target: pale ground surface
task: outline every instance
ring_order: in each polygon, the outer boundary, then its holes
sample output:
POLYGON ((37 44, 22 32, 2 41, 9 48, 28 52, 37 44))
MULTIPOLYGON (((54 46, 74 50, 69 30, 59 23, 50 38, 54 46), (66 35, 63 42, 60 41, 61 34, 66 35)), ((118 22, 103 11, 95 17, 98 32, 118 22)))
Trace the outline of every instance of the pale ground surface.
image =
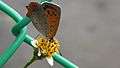
MULTIPOLYGON (((82 68, 120 68, 120 0, 64 0, 64 5, 62 11, 62 18, 60 24, 60 26, 58 32, 56 36, 60 41, 61 39, 62 50, 62 54, 67 58, 82 68)), ((11 24, 15 22, 14 21, 5 15, 0 13, 0 52, 1 54, 2 50, 9 46, 9 45, 15 38, 10 31, 12 26, 16 24, 11 24)), ((29 47, 25 42, 16 52, 14 55, 8 62, 5 66, 4 68, 22 68, 32 55, 32 49, 33 48, 29 47)), ((5 1, 18 11, 18 12, 24 16, 26 12, 25 5, 29 4, 28 3, 27 0, 5 0, 5 1)), ((32 64, 29 68, 49 68, 49 66, 47 62, 43 60, 45 62, 39 61, 38 61, 32 64)), ((28 28, 31 36, 35 37, 38 33, 34 28, 33 30, 33 26, 30 24, 28 28)), ((54 68, 63 68, 62 66, 56 63, 55 64, 53 67, 54 68)))

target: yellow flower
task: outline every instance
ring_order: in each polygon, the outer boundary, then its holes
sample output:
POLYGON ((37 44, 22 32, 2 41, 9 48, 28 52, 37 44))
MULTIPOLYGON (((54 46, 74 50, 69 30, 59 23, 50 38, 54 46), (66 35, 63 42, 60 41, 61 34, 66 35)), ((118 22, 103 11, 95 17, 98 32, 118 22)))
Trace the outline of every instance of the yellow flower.
POLYGON ((60 47, 59 41, 55 39, 51 41, 49 41, 46 37, 40 36, 39 36, 35 39, 37 40, 34 40, 31 42, 34 47, 37 48, 38 48, 38 54, 37 55, 43 58, 47 58, 46 59, 51 66, 53 66, 54 62, 53 64, 53 60, 52 55, 57 52, 58 53, 59 53, 60 47), (43 55, 44 55, 44 56, 43 57, 43 55))

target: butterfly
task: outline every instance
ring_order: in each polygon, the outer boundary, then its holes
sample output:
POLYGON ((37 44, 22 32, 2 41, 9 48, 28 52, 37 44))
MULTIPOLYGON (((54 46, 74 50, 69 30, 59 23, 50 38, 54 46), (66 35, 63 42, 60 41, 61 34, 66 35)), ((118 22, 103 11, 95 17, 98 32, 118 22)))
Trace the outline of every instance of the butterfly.
POLYGON ((30 64, 36 60, 43 59, 41 58, 46 58, 48 62, 51 66, 53 65, 53 61, 52 54, 59 51, 59 45, 58 41, 54 39, 54 35, 55 36, 58 29, 60 18, 61 12, 61 8, 57 5, 51 3, 45 2, 41 4, 40 4, 36 2, 32 2, 27 6, 26 7, 28 11, 26 15, 28 17, 31 19, 34 26, 42 35, 44 37, 38 36, 37 36, 36 40, 32 41, 32 45, 37 48, 34 48, 34 55, 30 62, 28 62, 25 66, 25 68, 30 65, 30 64))
POLYGON ((60 19, 61 11, 60 7, 54 4, 45 2, 46 3, 40 4, 36 2, 31 2, 28 7, 27 5, 26 7, 28 10, 27 14, 25 15, 31 18, 33 24, 38 31, 44 36, 50 40, 53 39, 53 38, 55 35, 58 29, 60 19))

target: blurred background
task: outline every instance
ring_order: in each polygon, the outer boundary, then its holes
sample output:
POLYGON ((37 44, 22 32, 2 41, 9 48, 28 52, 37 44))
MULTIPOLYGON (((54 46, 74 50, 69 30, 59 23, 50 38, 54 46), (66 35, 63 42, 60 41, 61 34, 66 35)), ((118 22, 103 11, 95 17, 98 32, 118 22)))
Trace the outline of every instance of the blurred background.
MULTIPOLYGON (((59 29, 55 37, 61 41, 61 51, 64 57, 65 57, 76 64, 81 68, 120 68, 120 0, 64 0, 63 3, 58 3, 62 8, 62 12, 60 24, 59 29)), ((15 24, 15 23, 12 19, 2 12, 0 10, 0 53, 2 53, 4 49, 8 47, 13 40, 14 42, 15 36, 12 35, 11 30, 11 26, 12 28, 15 24)), ((5 64, 4 68, 23 68, 24 65, 32 58, 32 54, 33 50, 28 44, 24 43, 22 45, 16 52, 9 61, 5 64)), ((35 1, 33 0, 4 0, 4 2, 5 2, 15 9, 17 11, 24 17, 27 11, 25 7, 27 5, 28 5, 30 1, 35 1)), ((33 63, 33 64, 28 67, 30 68, 50 68, 49 64, 44 60, 40 61, 40 60, 33 63)), ((28 32, 32 37, 36 37, 39 33, 33 26, 31 23, 28 26, 28 32)), ((62 66, 55 62, 54 66, 51 68, 63 68, 62 66)))

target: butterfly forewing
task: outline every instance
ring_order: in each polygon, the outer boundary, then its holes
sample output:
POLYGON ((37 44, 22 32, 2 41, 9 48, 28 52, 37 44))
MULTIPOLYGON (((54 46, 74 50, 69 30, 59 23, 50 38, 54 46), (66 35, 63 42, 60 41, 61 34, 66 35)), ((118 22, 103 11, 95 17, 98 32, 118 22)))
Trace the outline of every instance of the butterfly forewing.
POLYGON ((59 6, 49 3, 43 3, 42 6, 44 8, 45 12, 45 16, 47 17, 48 29, 47 37, 50 39, 54 37, 58 29, 60 19, 61 11, 59 6))

